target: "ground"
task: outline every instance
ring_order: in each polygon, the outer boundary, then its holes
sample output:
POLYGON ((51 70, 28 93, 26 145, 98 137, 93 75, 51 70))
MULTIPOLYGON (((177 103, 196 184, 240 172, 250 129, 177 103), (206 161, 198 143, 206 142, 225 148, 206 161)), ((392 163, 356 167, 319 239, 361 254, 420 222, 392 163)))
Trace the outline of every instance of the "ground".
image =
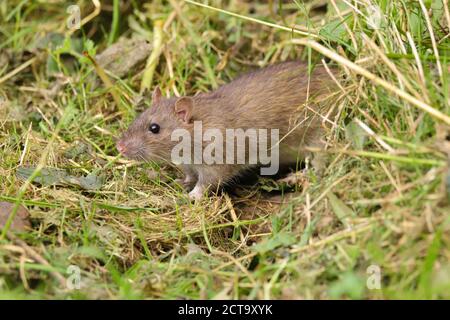
POLYGON ((93 1, 2 1, 0 8, 0 202, 21 204, 20 211, 4 204, 0 244, 0 298, 111 299, 235 299, 347 299, 450 298, 450 180, 449 176, 450 138, 450 18, 447 0, 391 1, 260 1, 201 1, 211 7, 201 7, 194 1, 108 1, 93 1), (254 184, 242 185, 191 204, 184 190, 174 182, 180 173, 165 164, 139 163, 119 157, 114 141, 144 107, 148 92, 158 84, 165 95, 182 95, 208 91, 246 71, 289 59, 334 65, 341 71, 339 98, 333 102, 338 111, 326 138, 329 163, 321 179, 307 164, 304 170, 278 180, 261 178, 254 184), (76 21, 77 7, 67 8, 75 3, 80 7, 81 29, 69 29, 76 21), (116 66, 106 65, 105 49, 112 49, 116 66), (22 218, 28 223, 22 230, 9 222, 22 218), (117 47, 117 43, 133 38, 137 43, 117 47))

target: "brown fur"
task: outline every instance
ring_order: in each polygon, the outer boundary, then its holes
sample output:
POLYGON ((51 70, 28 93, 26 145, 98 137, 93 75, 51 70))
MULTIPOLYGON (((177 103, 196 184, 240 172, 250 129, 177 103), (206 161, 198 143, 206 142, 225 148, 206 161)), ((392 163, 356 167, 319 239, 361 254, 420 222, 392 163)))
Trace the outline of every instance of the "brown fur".
MULTIPOLYGON (((290 61, 278 64, 246 74, 212 92, 199 94, 190 98, 161 98, 158 88, 153 97, 152 106, 140 115, 124 134, 119 143, 123 154, 131 158, 170 161, 171 150, 179 142, 170 140, 171 132, 177 128, 183 128, 193 133, 193 121, 202 121, 203 130, 211 128, 219 129, 225 137, 225 129, 247 129, 252 128, 263 129, 279 129, 280 139, 280 164, 292 164, 304 158, 305 154, 299 154, 299 150, 305 146, 322 147, 323 130, 321 126, 322 119, 305 106, 308 94, 308 78, 307 65, 301 62, 290 61), (150 123, 158 123, 162 130, 157 134, 153 134, 148 131, 150 123)), ((226 183, 247 169, 250 165, 228 164, 198 165, 181 165, 182 169, 186 174, 185 184, 196 184, 196 195, 190 194, 196 198, 207 188, 215 189, 220 183, 226 183)), ((322 66, 316 66, 309 80, 309 98, 308 106, 323 116, 329 109, 329 105, 313 104, 314 98, 321 97, 330 94, 335 88, 334 82, 322 66)), ((320 169, 324 164, 317 158, 313 164, 320 169)), ((209 143, 203 143, 203 147, 209 143)))

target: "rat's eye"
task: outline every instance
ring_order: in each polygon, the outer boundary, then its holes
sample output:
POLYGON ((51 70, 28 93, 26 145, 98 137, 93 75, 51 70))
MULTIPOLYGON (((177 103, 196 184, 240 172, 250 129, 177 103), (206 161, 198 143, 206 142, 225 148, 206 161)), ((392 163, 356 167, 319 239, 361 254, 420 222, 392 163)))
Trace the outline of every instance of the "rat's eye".
POLYGON ((160 129, 160 126, 158 124, 154 123, 152 123, 151 125, 150 123, 149 130, 149 131, 155 134, 159 133, 160 129))

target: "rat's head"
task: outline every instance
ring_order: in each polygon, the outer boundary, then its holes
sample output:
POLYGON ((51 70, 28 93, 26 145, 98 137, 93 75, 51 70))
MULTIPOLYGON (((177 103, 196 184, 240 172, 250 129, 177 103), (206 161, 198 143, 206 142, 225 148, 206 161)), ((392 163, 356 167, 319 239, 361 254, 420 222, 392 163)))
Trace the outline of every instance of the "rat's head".
POLYGON ((160 90, 157 86, 152 95, 152 106, 138 116, 122 136, 117 143, 117 148, 120 153, 128 158, 139 160, 154 161, 169 161, 171 156, 171 151, 178 141, 171 141, 172 132, 176 129, 186 129, 191 132, 192 124, 192 108, 193 102, 190 97, 172 98, 163 98, 160 90))

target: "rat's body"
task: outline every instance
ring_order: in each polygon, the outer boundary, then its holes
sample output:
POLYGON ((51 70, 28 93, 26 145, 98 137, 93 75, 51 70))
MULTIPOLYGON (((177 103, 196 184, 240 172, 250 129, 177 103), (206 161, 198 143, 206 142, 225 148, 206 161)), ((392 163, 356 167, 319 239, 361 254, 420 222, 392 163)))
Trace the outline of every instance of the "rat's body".
MULTIPOLYGON (((329 110, 329 106, 312 102, 330 95, 335 87, 333 80, 322 66, 317 66, 309 78, 306 64, 293 61, 278 64, 246 74, 212 92, 199 94, 192 97, 173 98, 163 99, 158 88, 153 95, 152 107, 148 109, 137 118, 118 143, 118 150, 127 157, 148 160, 158 160, 171 161, 171 151, 179 142, 170 140, 174 129, 185 129, 193 135, 194 121, 201 121, 203 132, 208 129, 217 129, 225 135, 225 129, 260 129, 279 129, 279 165, 292 165, 308 155, 300 151, 305 147, 323 147, 323 134, 322 123, 329 110)), ((230 181, 250 167, 257 165, 246 164, 186 164, 180 165, 186 176, 184 181, 185 185, 196 184, 189 196, 199 199, 207 188, 214 189, 219 185, 230 181)), ((312 164, 318 169, 322 169, 323 165, 319 158, 313 157, 312 164)), ((200 142, 203 148, 210 142, 200 142)), ((248 159, 249 147, 244 148, 248 159)), ((268 149, 274 147, 269 144, 268 149)))

